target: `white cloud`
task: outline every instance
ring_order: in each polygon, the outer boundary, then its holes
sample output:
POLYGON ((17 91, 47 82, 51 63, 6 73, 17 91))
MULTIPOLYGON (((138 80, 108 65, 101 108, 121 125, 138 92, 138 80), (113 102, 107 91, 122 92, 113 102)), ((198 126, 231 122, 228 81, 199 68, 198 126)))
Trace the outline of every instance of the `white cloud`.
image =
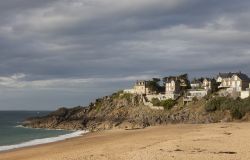
POLYGON ((0 87, 9 88, 23 88, 44 89, 65 88, 75 88, 92 86, 96 84, 114 83, 121 82, 131 82, 131 84, 135 81, 139 79, 143 79, 147 80, 152 78, 154 77, 158 77, 160 76, 150 75, 146 75, 130 76, 124 77, 104 78, 105 77, 99 78, 68 78, 64 79, 64 78, 59 79, 41 80, 25 80, 26 75, 21 73, 17 74, 15 74, 11 76, 5 77, 0 77, 0 87))

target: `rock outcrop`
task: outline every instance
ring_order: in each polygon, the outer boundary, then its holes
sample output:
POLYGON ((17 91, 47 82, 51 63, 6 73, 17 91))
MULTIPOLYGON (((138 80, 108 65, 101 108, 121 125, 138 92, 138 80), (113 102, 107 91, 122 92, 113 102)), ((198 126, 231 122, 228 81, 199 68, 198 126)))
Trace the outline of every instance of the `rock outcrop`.
POLYGON ((68 129, 66 130, 88 130, 93 131, 116 128, 129 129, 134 129, 143 128, 149 126, 162 125, 170 123, 210 123, 217 122, 225 120, 230 120, 231 116, 226 113, 222 112, 208 113, 204 111, 203 103, 199 104, 195 104, 188 107, 182 106, 181 104, 177 105, 170 110, 153 110, 148 107, 143 105, 141 96, 128 94, 123 94, 115 93, 115 94, 98 99, 93 103, 86 107, 77 107, 69 109, 65 108, 61 108, 56 111, 51 113, 48 116, 40 117, 29 118, 22 124, 27 127, 38 128, 68 129))

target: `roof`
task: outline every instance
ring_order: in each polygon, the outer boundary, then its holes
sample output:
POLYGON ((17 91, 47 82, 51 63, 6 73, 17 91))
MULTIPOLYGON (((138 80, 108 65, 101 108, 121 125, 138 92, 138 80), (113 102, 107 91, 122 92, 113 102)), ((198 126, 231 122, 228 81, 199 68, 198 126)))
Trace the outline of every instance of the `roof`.
POLYGON ((172 81, 176 81, 180 79, 176 76, 169 76, 171 77, 166 77, 166 83, 170 83, 172 81))
POLYGON ((226 78, 231 78, 233 75, 234 74, 236 73, 228 72, 230 73, 219 73, 219 77, 226 78))
POLYGON ((137 80, 135 84, 138 85, 141 83, 145 83, 143 84, 145 85, 149 82, 145 80, 137 80))
POLYGON ((216 80, 213 78, 204 78, 204 80, 202 81, 208 80, 206 81, 211 81, 211 82, 216 80))
POLYGON ((180 82, 180 80, 176 78, 172 77, 168 78, 167 78, 165 82, 167 83, 171 83, 172 81, 176 82, 180 82))
POLYGON ((200 79, 194 79, 191 81, 191 85, 192 84, 202 83, 202 80, 200 79))
POLYGON ((240 72, 238 73, 233 74, 236 75, 242 80, 245 81, 250 81, 249 77, 247 75, 240 72))
POLYGON ((230 78, 234 75, 237 75, 241 80, 246 81, 250 81, 250 79, 247 75, 240 72, 234 73, 231 72, 227 73, 219 73, 219 77, 226 78, 230 78))
POLYGON ((201 78, 192 80, 191 84, 202 83, 206 80, 209 81, 213 81, 214 79, 215 78, 211 78, 205 77, 206 78, 202 77, 201 78))

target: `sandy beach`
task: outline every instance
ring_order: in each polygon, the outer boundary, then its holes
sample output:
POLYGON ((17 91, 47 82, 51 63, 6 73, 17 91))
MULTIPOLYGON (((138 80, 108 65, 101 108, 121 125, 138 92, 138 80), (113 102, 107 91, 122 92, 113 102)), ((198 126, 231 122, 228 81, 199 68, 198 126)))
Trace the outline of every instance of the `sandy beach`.
POLYGON ((36 146, 0 153, 0 160, 120 160, 172 160, 190 159, 195 160, 233 160, 250 159, 250 123, 221 123, 217 124, 201 124, 203 125, 185 124, 171 125, 165 126, 151 127, 140 130, 113 130, 91 133, 86 134, 80 137, 74 138, 59 142, 36 146))

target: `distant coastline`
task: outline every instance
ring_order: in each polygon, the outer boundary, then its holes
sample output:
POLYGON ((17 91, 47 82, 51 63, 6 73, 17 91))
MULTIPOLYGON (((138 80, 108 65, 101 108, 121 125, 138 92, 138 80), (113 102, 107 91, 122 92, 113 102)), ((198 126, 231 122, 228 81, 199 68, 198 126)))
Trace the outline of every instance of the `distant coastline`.
MULTIPOLYGON (((64 130, 60 129, 32 128, 28 127, 24 127, 21 122, 26 118, 30 116, 43 116, 49 114, 49 112, 43 111, 42 111, 38 114, 37 115, 37 111, 0 111, 0 151, 12 150, 13 149, 30 146, 47 143, 58 141, 76 136, 81 133, 80 132, 75 130, 69 131, 64 130)), ((84 131, 80 131, 83 132, 84 134, 84 131)))

